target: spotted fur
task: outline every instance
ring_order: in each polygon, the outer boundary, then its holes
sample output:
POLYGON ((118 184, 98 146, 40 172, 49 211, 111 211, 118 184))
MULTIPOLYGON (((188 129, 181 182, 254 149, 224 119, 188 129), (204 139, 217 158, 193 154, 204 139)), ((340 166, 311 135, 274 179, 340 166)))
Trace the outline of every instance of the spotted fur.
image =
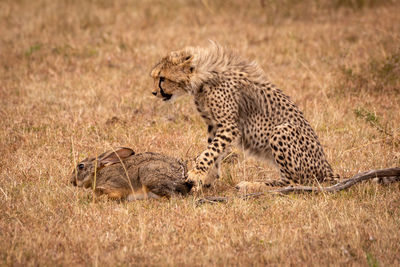
MULTIPOLYGON (((152 93, 166 101, 185 93, 193 95, 196 108, 208 126, 208 146, 197 159, 195 166, 189 173, 189 179, 204 185, 210 184, 218 177, 220 161, 231 144, 235 144, 254 155, 266 159, 272 160, 279 168, 281 176, 279 180, 267 180, 263 185, 279 186, 286 185, 291 182, 298 183, 309 183, 315 181, 333 181, 339 177, 334 174, 316 134, 303 114, 290 98, 268 81, 263 71, 255 62, 251 62, 242 58, 235 52, 225 49, 215 44, 205 48, 197 48, 189 47, 176 52, 172 52, 162 59, 151 71, 151 75, 154 79, 156 90, 152 93)), ((246 182, 245 187, 250 184, 246 182)))

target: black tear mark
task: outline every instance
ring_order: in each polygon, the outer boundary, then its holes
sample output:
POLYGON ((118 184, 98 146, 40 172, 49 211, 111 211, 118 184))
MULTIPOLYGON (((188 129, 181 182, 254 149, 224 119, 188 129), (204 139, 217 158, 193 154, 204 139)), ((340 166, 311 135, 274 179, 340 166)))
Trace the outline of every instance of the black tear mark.
POLYGON ((165 92, 162 87, 161 84, 165 79, 164 77, 160 77, 159 84, 160 92, 162 96, 164 101, 170 100, 172 96, 172 94, 165 93, 165 92))

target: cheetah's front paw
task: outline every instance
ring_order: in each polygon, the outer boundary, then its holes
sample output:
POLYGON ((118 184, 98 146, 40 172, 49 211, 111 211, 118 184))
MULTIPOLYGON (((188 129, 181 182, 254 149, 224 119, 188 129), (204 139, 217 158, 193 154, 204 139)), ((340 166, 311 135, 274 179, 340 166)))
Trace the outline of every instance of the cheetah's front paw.
POLYGON ((192 191, 196 192, 202 190, 200 189, 204 186, 205 187, 209 186, 209 185, 205 183, 206 179, 206 175, 199 171, 195 169, 188 171, 188 176, 187 180, 193 182, 194 184, 192 191))

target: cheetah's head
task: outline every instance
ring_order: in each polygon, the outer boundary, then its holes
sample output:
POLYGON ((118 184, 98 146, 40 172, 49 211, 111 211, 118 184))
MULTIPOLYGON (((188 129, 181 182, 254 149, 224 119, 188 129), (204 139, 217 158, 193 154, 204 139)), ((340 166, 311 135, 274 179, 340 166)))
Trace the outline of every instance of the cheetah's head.
POLYGON ((155 89, 152 94, 166 101, 170 100, 183 94, 188 92, 188 90, 190 83, 190 79, 194 71, 194 67, 192 63, 193 56, 187 49, 169 53, 166 57, 162 58, 160 62, 153 68, 150 74, 154 81, 154 85, 155 89))

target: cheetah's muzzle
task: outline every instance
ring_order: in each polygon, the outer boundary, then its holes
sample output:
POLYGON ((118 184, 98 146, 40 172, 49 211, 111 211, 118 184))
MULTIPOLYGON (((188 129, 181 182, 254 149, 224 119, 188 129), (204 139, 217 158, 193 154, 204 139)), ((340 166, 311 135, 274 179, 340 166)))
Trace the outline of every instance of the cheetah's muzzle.
POLYGON ((167 101, 171 99, 172 95, 172 94, 165 93, 165 92, 162 87, 161 84, 163 81, 164 80, 160 78, 159 85, 160 92, 162 97, 163 97, 163 101, 167 101))

